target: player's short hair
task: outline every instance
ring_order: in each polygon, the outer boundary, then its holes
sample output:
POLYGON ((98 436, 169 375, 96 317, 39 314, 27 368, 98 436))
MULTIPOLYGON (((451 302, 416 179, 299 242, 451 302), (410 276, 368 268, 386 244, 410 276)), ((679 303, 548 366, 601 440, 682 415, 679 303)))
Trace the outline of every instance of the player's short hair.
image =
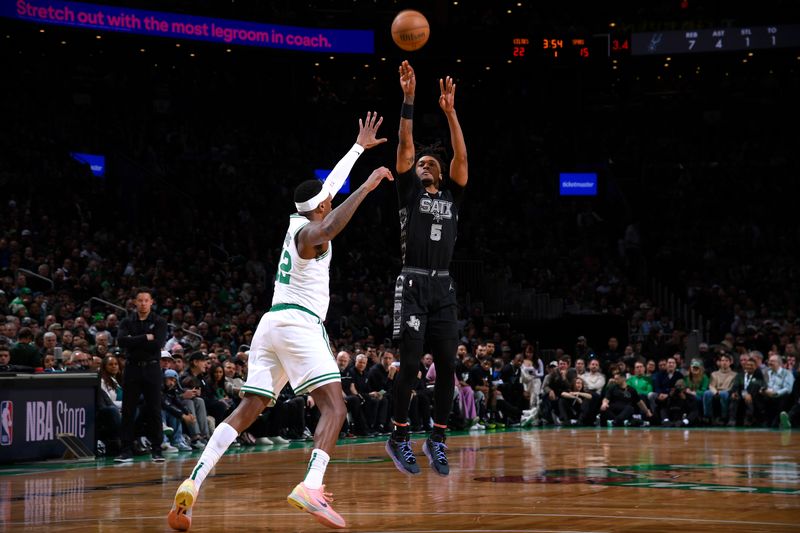
POLYGON ((314 179, 309 179, 301 183, 295 188, 294 195, 294 203, 302 203, 311 199, 319 193, 322 189, 323 184, 321 181, 314 179))
POLYGON ((416 154, 415 163, 415 168, 421 158, 425 156, 433 157, 438 163, 440 168, 440 172, 442 180, 448 176, 448 168, 441 154, 433 148, 423 148, 416 154))

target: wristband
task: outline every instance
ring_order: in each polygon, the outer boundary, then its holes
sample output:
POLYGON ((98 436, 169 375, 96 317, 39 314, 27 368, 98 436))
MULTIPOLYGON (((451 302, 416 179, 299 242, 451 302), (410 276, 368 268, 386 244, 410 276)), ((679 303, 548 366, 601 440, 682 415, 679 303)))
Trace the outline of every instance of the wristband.
POLYGON ((401 109, 401 118, 412 120, 413 118, 414 105, 413 104, 409 104, 403 103, 401 109))

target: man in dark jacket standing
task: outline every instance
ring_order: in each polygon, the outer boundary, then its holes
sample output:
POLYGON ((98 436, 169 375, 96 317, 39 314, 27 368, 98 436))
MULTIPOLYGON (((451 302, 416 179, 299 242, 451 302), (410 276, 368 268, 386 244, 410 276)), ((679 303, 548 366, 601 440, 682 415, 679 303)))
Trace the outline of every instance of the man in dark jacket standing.
POLYGON ((126 365, 123 378, 123 391, 121 440, 122 450, 115 462, 131 462, 136 411, 140 396, 143 396, 142 416, 152 448, 152 461, 158 463, 165 462, 160 447, 163 439, 161 415, 162 371, 160 365, 160 352, 166 341, 167 333, 167 321, 150 311, 154 302, 152 291, 148 289, 139 289, 135 298, 136 313, 125 318, 119 325, 118 344, 126 353, 126 365))

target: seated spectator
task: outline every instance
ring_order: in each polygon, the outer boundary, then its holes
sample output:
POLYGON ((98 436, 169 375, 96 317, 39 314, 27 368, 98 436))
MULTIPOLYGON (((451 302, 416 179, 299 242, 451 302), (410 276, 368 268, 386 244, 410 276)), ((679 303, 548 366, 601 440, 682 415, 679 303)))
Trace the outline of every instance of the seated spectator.
POLYGON ((11 364, 25 367, 36 368, 43 366, 43 356, 35 346, 33 342, 34 337, 31 328, 24 327, 18 330, 18 341, 15 345, 11 347, 10 358, 11 364))
POLYGON ((376 433, 369 430, 365 415, 362 408, 362 399, 355 389, 350 372, 350 354, 346 351, 340 351, 337 355, 336 359, 341 377, 342 394, 347 408, 347 415, 340 433, 344 436, 374 436, 376 433))
POLYGON ((66 371, 71 372, 83 372, 89 370, 90 360, 90 354, 79 349, 76 349, 72 354, 71 358, 66 362, 66 371))
MULTIPOLYGON (((213 433, 213 425, 224 420, 225 415, 228 410, 227 406, 217 400, 214 393, 211 388, 209 379, 207 374, 208 364, 208 358, 207 354, 201 351, 195 351, 189 358, 189 365, 180 377, 180 384, 183 389, 191 389, 199 391, 198 395, 204 405, 203 409, 204 411, 203 415, 207 414, 206 418, 209 432, 213 433)), ((199 412, 195 412, 198 423, 202 425, 203 421, 199 412)), ((207 440, 210 433, 204 436, 203 440, 207 440)))
MULTIPOLYGON (((683 374, 677 370, 676 358, 669 356, 664 364, 664 370, 660 370, 653 375, 653 391, 649 396, 651 412, 657 415, 663 424, 669 424, 671 420, 668 412, 669 408, 668 404, 677 382, 680 380, 683 388, 683 374)), ((682 389, 678 399, 685 398, 685 394, 682 389)), ((658 365, 661 366, 661 360, 658 365)))
MULTIPOLYGON (((306 440, 307 436, 313 432, 319 419, 319 410, 315 405, 312 395, 296 395, 290 385, 286 384, 279 395, 273 408, 265 411, 268 418, 268 426, 266 437, 274 441, 280 442, 279 436, 290 441, 297 441, 306 440)), ((243 444, 249 444, 248 440, 244 440, 243 444)), ((244 438, 249 439, 247 432, 244 438)))
POLYGON ((709 379, 705 374, 703 362, 698 359, 693 359, 690 364, 689 373, 685 380, 686 387, 685 392, 688 398, 693 399, 697 405, 693 412, 701 413, 703 408, 703 397, 708 388, 709 379))
POLYGON ((33 368, 10 364, 11 355, 9 344, 0 344, 0 373, 7 372, 32 372, 33 368))
MULTIPOLYGON (((471 427, 478 424, 474 393, 471 387, 465 382, 459 379, 457 375, 454 378, 454 407, 450 417, 459 419, 453 423, 448 423, 448 426, 458 429, 467 427, 471 427)), ((436 376, 436 371, 435 364, 431 363, 425 378, 428 383, 435 384, 436 376)))
POLYGON ((384 434, 390 433, 390 426, 384 424, 388 418, 388 399, 377 391, 371 391, 368 382, 368 375, 367 371, 368 357, 366 354, 358 354, 354 364, 349 371, 352 382, 352 387, 362 400, 367 423, 368 431, 384 434))
POLYGON ((181 391, 181 404, 194 416, 195 421, 187 426, 187 432, 190 437, 190 444, 194 449, 203 450, 212 432, 210 426, 205 402, 202 396, 202 392, 205 382, 202 378, 206 357, 200 352, 195 352, 190 357, 189 366, 179 376, 179 387, 181 391))
POLYGON ((531 361, 535 370, 535 375, 539 378, 540 382, 544 379, 545 373, 545 366, 543 361, 540 356, 535 355, 535 350, 533 344, 529 344, 525 346, 523 354, 524 358, 531 361))
POLYGON ((525 359, 523 362, 521 378, 522 380, 524 395, 528 402, 527 409, 523 409, 522 413, 521 424, 526 427, 534 425, 538 425, 539 415, 539 406, 542 384, 541 380, 537 375, 537 371, 531 359, 525 359))
POLYGON ((498 385, 498 389, 501 393, 505 402, 514 409, 514 413, 511 417, 512 423, 519 421, 519 413, 528 407, 529 403, 524 396, 524 389, 522 381, 522 366, 523 358, 522 354, 517 354, 510 362, 505 364, 501 370, 500 377, 502 384, 498 385))
POLYGON ((96 433, 97 439, 103 442, 108 455, 116 455, 120 449, 120 436, 122 397, 123 391, 121 384, 121 375, 117 358, 113 356, 108 356, 103 359, 99 373, 100 381, 97 391, 96 433))
POLYGON ((239 368, 235 363, 230 360, 226 360, 223 366, 225 377, 225 389, 228 396, 232 398, 237 406, 241 399, 240 396, 241 388, 244 383, 243 377, 239 374, 239 368))
POLYGON ((488 422, 492 418, 491 414, 494 409, 494 401, 491 384, 491 362, 488 358, 478 361, 475 358, 467 357, 467 365, 470 365, 469 374, 466 382, 472 388, 479 420, 482 425, 486 427, 488 422), (469 359, 478 363, 473 362, 469 362, 469 359))
POLYGON ((731 418, 728 423, 729 427, 736 425, 737 415, 741 403, 744 407, 744 426, 749 427, 763 420, 763 408, 760 391, 764 388, 765 383, 764 378, 757 366, 756 361, 750 357, 741 357, 740 361, 744 369, 736 375, 731 391, 731 418))
POLYGON ((63 372, 66 371, 62 368, 60 363, 56 360, 55 355, 51 354, 47 354, 44 358, 43 363, 43 371, 46 373, 52 373, 63 372))
POLYGON ((765 426, 776 428, 779 426, 779 413, 790 408, 789 402, 794 383, 794 378, 791 372, 783 367, 783 362, 780 355, 773 353, 769 356, 768 363, 768 368, 766 372, 766 380, 764 388, 760 391, 765 407, 765 426))
MULTIPOLYGON (((600 420, 601 424, 607 423, 614 426, 629 426, 641 421, 634 418, 636 410, 647 419, 652 418, 652 414, 644 401, 644 396, 640 396, 636 389, 630 386, 622 373, 617 370, 612 375, 612 379, 607 388, 600 407, 600 420)), ((639 361, 640 365, 644 371, 644 365, 639 361)))
POLYGON ((703 422, 706 424, 712 423, 716 426, 720 426, 733 420, 735 426, 735 414, 729 409, 730 403, 730 397, 736 376, 736 373, 731 370, 731 357, 728 353, 723 353, 718 356, 717 360, 718 370, 712 372, 708 388, 703 395, 703 414, 704 418, 703 422), (714 417, 714 402, 716 399, 719 403, 720 409, 720 417, 714 417))
POLYGON ((583 358, 577 358, 574 364, 574 368, 577 376, 582 376, 587 372, 586 363, 583 358))
POLYGON ((634 364, 634 370, 633 375, 627 378, 627 384, 636 391, 639 396, 643 399, 647 399, 650 393, 653 391, 652 380, 650 376, 645 375, 645 364, 641 361, 636 361, 634 364))
MULTIPOLYGON (((585 391, 583 387, 584 383, 582 377, 576 377, 572 383, 570 389, 561 393, 558 404, 559 406, 559 416, 564 423, 573 426, 581 424, 585 424, 584 415, 587 411, 585 407, 591 403, 593 395, 585 391)), ((594 359, 593 362, 598 362, 594 359)))
POLYGON ((686 387, 684 379, 679 379, 670 390, 666 404, 661 410, 662 425, 667 426, 672 425, 678 427, 687 427, 697 423, 699 416, 699 412, 698 403, 695 397, 686 393, 686 387))
POLYGON ((197 421, 195 417, 182 405, 178 385, 178 375, 176 371, 172 369, 168 369, 164 371, 164 386, 162 392, 161 406, 162 408, 162 418, 167 427, 171 428, 171 436, 167 442, 168 431, 164 433, 165 442, 166 446, 162 446, 162 449, 169 452, 186 451, 192 451, 192 447, 186 443, 183 437, 183 424, 191 424, 197 421))
POLYGON ((543 396, 542 399, 542 418, 545 422, 560 425, 562 424, 559 412, 559 399, 562 392, 570 391, 571 385, 567 377, 570 361, 569 355, 564 355, 557 361, 552 361, 549 365, 550 371, 543 382, 542 389, 543 396))
POLYGON ((214 418, 221 422, 232 412, 235 406, 235 401, 227 392, 225 376, 224 370, 221 364, 213 364, 209 371, 209 378, 207 382, 206 396, 212 400, 218 402, 212 406, 212 412, 216 409, 221 418, 214 418))
MULTIPOLYGON (((599 359, 592 358, 588 364, 589 371, 580 376, 584 384, 585 392, 589 393, 592 397, 590 401, 582 404, 581 423, 591 425, 599 411, 600 404, 603 397, 603 393, 606 383, 606 377, 601 371, 599 359)), ((610 366, 615 363, 609 363, 610 366)))
POLYGON ((163 350, 162 349, 160 359, 160 364, 162 371, 166 371, 168 369, 172 369, 177 371, 175 368, 175 360, 169 351, 163 350))
MULTIPOLYGON (((377 425, 385 429, 391 427, 388 413, 392 412, 392 391, 394 382, 394 378, 399 368, 399 361, 396 365, 393 352, 389 350, 385 350, 380 357, 380 363, 372 366, 369 371, 367 377, 367 382, 369 393, 375 393, 373 397, 379 400, 386 399, 387 403, 387 412, 384 416, 385 418, 377 420, 377 425)), ((412 394, 412 404, 414 399, 412 394)))

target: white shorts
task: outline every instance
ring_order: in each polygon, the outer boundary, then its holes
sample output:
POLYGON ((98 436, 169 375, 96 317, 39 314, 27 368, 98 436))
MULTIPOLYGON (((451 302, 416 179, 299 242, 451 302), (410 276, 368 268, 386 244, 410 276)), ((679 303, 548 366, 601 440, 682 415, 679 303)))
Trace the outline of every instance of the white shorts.
POLYGON ((307 311, 293 308, 267 312, 260 321, 252 340, 248 363, 247 379, 241 389, 243 392, 261 395, 275 400, 288 381, 297 395, 308 393, 321 386, 331 383, 341 383, 340 372, 331 351, 326 331, 319 318, 307 311))

